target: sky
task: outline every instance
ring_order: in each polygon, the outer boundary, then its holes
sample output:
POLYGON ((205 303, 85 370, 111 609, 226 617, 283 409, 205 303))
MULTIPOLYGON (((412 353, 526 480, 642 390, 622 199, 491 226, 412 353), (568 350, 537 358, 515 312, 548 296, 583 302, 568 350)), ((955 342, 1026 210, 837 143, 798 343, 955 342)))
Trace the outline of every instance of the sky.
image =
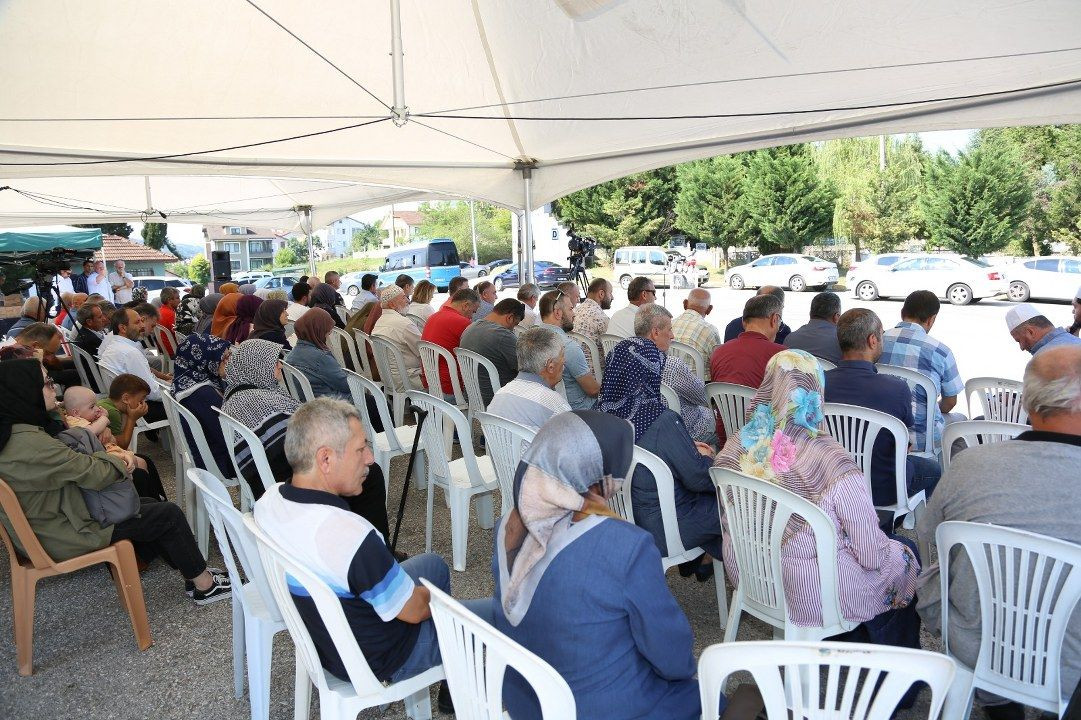
MULTIPOLYGON (((974 130, 955 130, 918 133, 927 151, 934 154, 943 149, 954 155, 966 146, 974 133, 974 130)), ((203 245, 202 225, 169 223, 168 236, 175 243, 193 245, 203 245)), ((386 212, 386 208, 379 208, 352 216, 363 222, 371 222, 384 216, 386 212)), ((133 236, 141 233, 142 223, 131 223, 134 229, 133 236)), ((397 209, 415 209, 417 203, 401 204, 397 209)))

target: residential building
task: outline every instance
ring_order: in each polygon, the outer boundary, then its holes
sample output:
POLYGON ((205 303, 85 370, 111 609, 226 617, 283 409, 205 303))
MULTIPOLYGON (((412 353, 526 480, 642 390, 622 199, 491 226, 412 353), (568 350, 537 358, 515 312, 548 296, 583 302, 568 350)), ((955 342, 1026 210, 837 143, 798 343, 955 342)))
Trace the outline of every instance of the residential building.
POLYGON ((366 224, 351 217, 345 217, 331 224, 325 229, 324 246, 327 255, 333 257, 349 257, 352 252, 352 240, 355 232, 365 228, 366 224))
MULTIPOLYGON (((160 276, 166 274, 166 265, 176 262, 180 259, 169 253, 153 249, 142 244, 116 235, 102 235, 102 249, 94 252, 94 260, 104 260, 110 273, 113 269, 113 262, 117 260, 125 260, 126 272, 136 277, 143 276, 160 276)), ((82 273, 82 261, 72 264, 72 274, 82 273)))
POLYGON ((412 243, 419 237, 420 229, 424 221, 423 212, 407 210, 400 210, 392 213, 388 210, 382 221, 382 227, 388 235, 383 242, 383 247, 388 248, 412 243), (393 228, 393 236, 390 235, 393 228), (390 237, 394 237, 391 243, 390 237))
POLYGON ((204 225, 203 231, 208 260, 212 251, 229 251, 233 274, 255 270, 270 270, 273 263, 273 255, 286 245, 287 235, 279 230, 257 227, 204 225))

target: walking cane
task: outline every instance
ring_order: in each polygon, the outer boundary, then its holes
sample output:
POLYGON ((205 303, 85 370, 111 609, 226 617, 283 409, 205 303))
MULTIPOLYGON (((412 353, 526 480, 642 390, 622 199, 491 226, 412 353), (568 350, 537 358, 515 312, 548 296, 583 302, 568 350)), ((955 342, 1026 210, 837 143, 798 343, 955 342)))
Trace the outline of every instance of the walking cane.
MULTIPOLYGON (((392 554, 396 549, 399 533, 407 499, 408 491, 418 449, 418 445, 421 438, 421 428, 429 412, 413 406, 413 411, 417 419, 416 429, 406 473, 405 480, 390 548, 392 554)), ((429 487, 429 492, 433 491, 429 487)))

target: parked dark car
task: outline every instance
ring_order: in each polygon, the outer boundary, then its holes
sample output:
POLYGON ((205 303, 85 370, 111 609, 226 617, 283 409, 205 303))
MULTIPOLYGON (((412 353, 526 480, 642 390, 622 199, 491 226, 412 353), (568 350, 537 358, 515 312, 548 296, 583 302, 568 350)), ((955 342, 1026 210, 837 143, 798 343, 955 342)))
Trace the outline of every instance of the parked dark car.
MULTIPOLYGON (((555 263, 547 261, 534 261, 534 275, 536 284, 543 289, 553 287, 562 282, 575 279, 570 268, 560 266, 555 263)), ((497 290, 501 290, 506 287, 517 287, 520 283, 517 265, 513 265, 505 271, 495 276, 493 280, 497 290)))

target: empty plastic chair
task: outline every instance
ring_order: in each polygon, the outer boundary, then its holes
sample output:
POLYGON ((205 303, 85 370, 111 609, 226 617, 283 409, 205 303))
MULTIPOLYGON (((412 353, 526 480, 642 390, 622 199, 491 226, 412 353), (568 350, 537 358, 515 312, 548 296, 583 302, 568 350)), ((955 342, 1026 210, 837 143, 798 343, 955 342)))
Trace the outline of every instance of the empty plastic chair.
POLYGON ((925 395, 924 414, 926 419, 923 431, 926 439, 923 447, 913 448, 913 452, 927 456, 936 456, 937 448, 934 443, 935 425, 935 410, 937 406, 939 390, 933 379, 924 373, 909 368, 886 364, 877 364, 876 368, 878 372, 902 378, 908 383, 913 393, 913 410, 918 400, 915 390, 920 388, 925 395))
POLYGON ((513 506, 513 479, 525 451, 533 441, 536 431, 504 418, 485 412, 479 412, 476 417, 480 424, 486 443, 486 453, 491 462, 500 487, 501 501, 501 514, 506 514, 513 506))
POLYGON ((486 374, 493 396, 501 387, 497 369, 492 361, 476 352, 460 347, 455 349, 454 353, 458 361, 468 403, 469 413, 468 418, 473 421, 479 413, 485 412, 487 408, 480 383, 482 372, 486 374))
POLYGON ((603 383, 604 359, 598 346, 597 342, 591 340, 586 336, 580 333, 574 332, 568 332, 567 336, 575 340, 582 348, 591 372, 599 383, 603 383))
POLYGON ((454 701, 456 719, 461 720, 487 720, 504 717, 502 698, 503 679, 507 668, 513 669, 532 687, 539 702, 542 720, 565 720, 576 717, 576 707, 572 691, 561 675, 546 662, 493 627, 426 580, 421 580, 431 593, 431 610, 448 685, 454 701))
POLYGON ((70 343, 68 348, 82 385, 92 389, 101 397, 107 395, 108 389, 101 377, 98 365, 93 356, 74 343, 70 343))
POLYGON ((716 720, 720 696, 729 677, 736 672, 750 672, 764 702, 766 714, 771 718, 795 717, 804 720, 890 720, 903 696, 915 683, 927 683, 932 693, 926 719, 937 720, 955 672, 955 663, 941 654, 928 651, 860 643, 820 642, 754 641, 729 644, 714 644, 705 649, 699 659, 698 674, 704 720, 716 720))
POLYGON ((772 483, 726 469, 715 467, 710 471, 725 513, 732 548, 739 574, 739 580, 732 596, 724 643, 736 640, 741 614, 746 612, 773 626, 788 640, 819 640, 851 630, 860 623, 843 618, 840 605, 837 571, 837 542, 834 524, 824 511, 809 501, 772 483), (799 516, 809 525, 815 540, 821 599, 821 627, 797 626, 790 620, 784 586, 782 567, 782 543, 791 516, 799 516))
POLYGON ((301 370, 283 361, 281 364, 283 377, 288 394, 300 403, 307 402, 315 398, 310 382, 301 370))
POLYGON ((958 440, 964 440, 968 447, 1009 440, 1026 431, 1031 430, 1031 425, 985 420, 971 420, 952 423, 945 426, 942 436, 942 472, 945 473, 954 455, 952 445, 958 440))
POLYGON ((405 362, 400 349, 394 344, 384 338, 376 336, 370 336, 375 361, 385 392, 389 396, 393 406, 394 426, 403 425, 406 403, 406 395, 413 389, 409 381, 405 362))
POLYGON ((975 394, 984 419, 989 420, 1021 424, 1027 424, 1029 420, 1023 402, 1023 385, 1020 381, 994 377, 976 377, 966 381, 964 391, 969 407, 969 416, 975 416, 975 410, 971 398, 975 394))
MULTIPOLYGON (((356 367, 356 371, 368 378, 374 381, 374 376, 369 355, 369 351, 371 348, 371 340, 369 335, 358 329, 353 331, 356 341, 359 361, 360 365, 356 367)), ((374 359, 374 351, 372 356, 374 359)))
POLYGON ((234 507, 227 488, 212 473, 195 468, 187 472, 188 480, 197 490, 211 522, 232 585, 234 692, 238 700, 244 691, 244 669, 246 664, 252 720, 266 720, 269 715, 270 678, 273 636, 286 628, 265 576, 255 539, 240 513, 234 507), (242 576, 236 564, 238 559, 243 570, 242 576))
POLYGON ((249 515, 243 520, 255 538, 270 589, 296 649, 295 701, 294 718, 309 717, 311 684, 315 685, 319 695, 321 720, 355 720, 361 710, 404 700, 407 716, 413 720, 431 719, 430 686, 444 678, 443 666, 437 666, 400 682, 384 684, 375 677, 356 641, 335 591, 260 530, 249 515), (310 596, 347 672, 349 680, 345 682, 324 670, 310 633, 293 600, 289 585, 299 586, 310 596))
POLYGON ((333 327, 330 332, 327 339, 328 347, 340 366, 346 369, 361 370, 362 366, 359 360, 355 338, 341 328, 333 327))
MULTIPOLYGON (((384 482, 388 484, 387 493, 389 498, 390 463, 396 457, 410 454, 417 427, 405 425, 394 427, 384 394, 378 384, 366 377, 350 371, 345 371, 353 402, 359 412, 374 455, 376 464, 381 468, 384 482), (366 400, 367 396, 372 396, 384 432, 376 433, 366 400)), ((426 473, 423 455, 418 457, 414 465, 415 481, 416 486, 422 489, 426 486, 426 473)))
POLYGON ((756 391, 755 388, 731 383, 711 382, 705 385, 706 396, 715 413, 719 415, 726 437, 735 437, 746 422, 747 411, 756 391))
POLYGON ((941 617, 944 652, 958 662, 958 678, 946 704, 944 718, 967 718, 971 709, 974 689, 978 688, 1061 717, 1073 688, 1061 687, 1062 647, 1067 625, 1081 597, 1081 546, 1035 533, 987 524, 950 521, 941 523, 936 530, 940 567, 941 617), (980 650, 974 668, 967 667, 950 651, 948 614, 951 561, 950 550, 960 544, 970 561, 978 589, 981 618, 980 650))

